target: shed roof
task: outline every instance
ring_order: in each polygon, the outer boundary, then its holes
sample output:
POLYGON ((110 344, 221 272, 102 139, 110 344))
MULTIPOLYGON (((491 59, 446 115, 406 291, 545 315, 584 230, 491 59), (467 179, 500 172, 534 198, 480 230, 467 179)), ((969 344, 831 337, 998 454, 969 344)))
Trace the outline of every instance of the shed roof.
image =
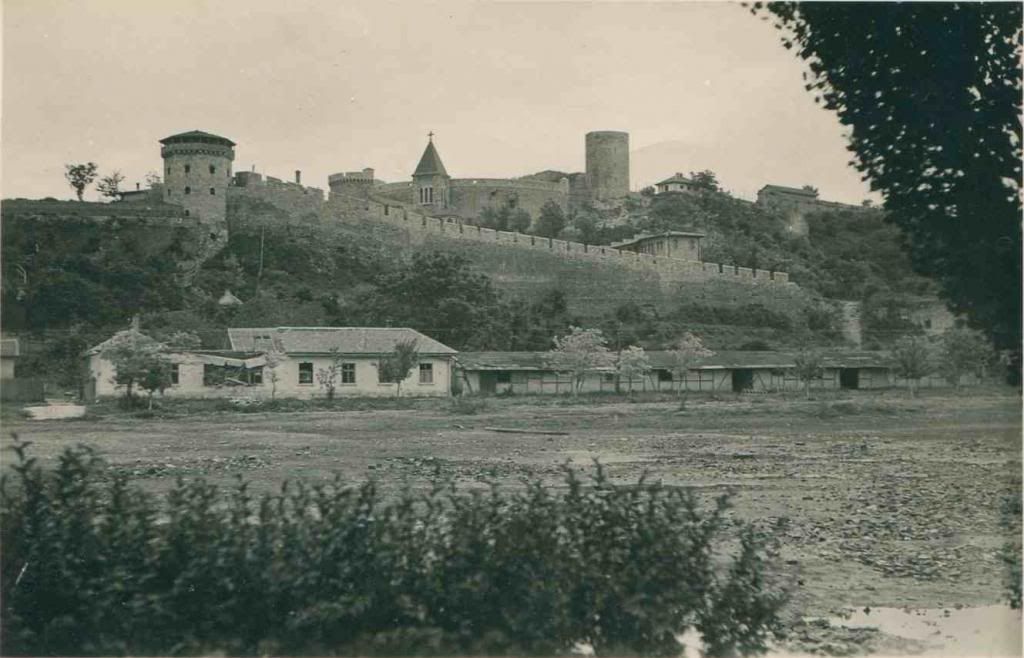
POLYGON ((354 354, 379 355, 391 352, 400 341, 415 340, 417 349, 421 354, 440 355, 456 355, 455 350, 421 333, 409 328, 337 327, 270 327, 266 328, 228 328, 228 334, 232 350, 247 352, 273 350, 287 353, 310 354, 327 354, 336 348, 340 354, 354 354))
MULTIPOLYGON (((550 371, 549 352, 461 352, 457 358, 457 362, 464 370, 503 371, 550 371)), ((730 351, 719 352, 698 362, 694 369, 764 369, 791 368, 795 366, 794 355, 787 352, 765 351, 730 351)), ((883 352, 857 352, 836 350, 822 352, 823 367, 838 368, 882 368, 891 366, 889 355, 883 352)), ((672 351, 646 351, 652 369, 670 369, 675 364, 672 351)))
POLYGON ((431 139, 428 143, 414 172, 412 177, 428 175, 437 175, 446 176, 448 175, 436 149, 431 139))

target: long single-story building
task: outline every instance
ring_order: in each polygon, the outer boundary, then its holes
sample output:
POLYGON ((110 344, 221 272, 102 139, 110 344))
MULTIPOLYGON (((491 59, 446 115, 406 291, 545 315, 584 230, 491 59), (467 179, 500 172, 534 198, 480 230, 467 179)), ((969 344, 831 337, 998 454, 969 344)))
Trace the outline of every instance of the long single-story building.
POLYGON ((169 350, 135 328, 120 332, 86 352, 90 380, 86 383, 86 399, 123 395, 123 387, 115 384, 116 367, 109 359, 108 349, 120 342, 132 341, 158 349, 171 364, 171 386, 163 392, 165 396, 187 398, 240 397, 263 398, 310 398, 326 396, 328 392, 320 376, 334 366, 334 396, 394 396, 397 384, 379 381, 379 364, 401 342, 414 340, 419 357, 418 362, 400 388, 402 396, 449 396, 451 389, 452 364, 456 351, 412 329, 404 328, 322 327, 228 328, 231 350, 169 350))
MULTIPOLYGON (((794 355, 782 352, 724 351, 701 360, 682 378, 673 365, 673 353, 666 351, 646 352, 651 368, 647 373, 629 379, 618 377, 614 367, 599 369, 584 376, 580 392, 647 391, 690 391, 729 392, 803 390, 803 383, 796 375, 794 355)), ((558 371, 550 364, 548 352, 461 352, 456 359, 456 378, 465 394, 510 394, 571 393, 574 385, 571 373, 558 371)), ((811 389, 876 389, 908 386, 908 381, 894 375, 889 354, 882 352, 835 352, 823 354, 822 377, 811 381, 811 389)), ((917 384, 923 388, 949 386, 943 378, 933 375, 921 379, 917 384)), ((969 385, 979 382, 977 376, 965 376, 961 383, 969 385)))

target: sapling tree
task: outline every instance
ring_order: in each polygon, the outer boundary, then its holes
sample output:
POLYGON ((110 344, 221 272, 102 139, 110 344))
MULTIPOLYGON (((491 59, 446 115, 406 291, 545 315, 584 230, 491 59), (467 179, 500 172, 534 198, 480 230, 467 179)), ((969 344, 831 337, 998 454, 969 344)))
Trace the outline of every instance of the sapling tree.
POLYGON ((74 190, 79 201, 83 201, 83 195, 85 190, 96 178, 98 167, 97 163, 91 162, 83 164, 69 164, 65 165, 65 177, 69 184, 74 190))
POLYGON ((390 354, 384 357, 379 364, 379 377, 381 382, 396 383, 396 397, 400 397, 402 382, 409 377, 419 361, 419 355, 415 338, 397 342, 390 354))
POLYGON ((172 370, 175 366, 159 354, 154 354, 146 360, 140 377, 137 382, 139 387, 147 392, 148 404, 148 409, 152 411, 154 394, 158 392, 162 395, 164 391, 172 385, 172 370))
POLYGON ((644 377, 651 371, 651 364, 648 356, 643 348, 635 345, 630 345, 619 353, 617 357, 615 367, 620 378, 624 378, 628 383, 628 388, 631 394, 633 390, 633 379, 637 376, 644 377))
POLYGON ((894 364, 894 371, 896 375, 907 380, 911 397, 915 397, 918 384, 920 379, 932 371, 932 356, 928 343, 921 337, 905 337, 896 343, 892 350, 892 357, 894 364))
POLYGON ((155 392, 164 390, 171 385, 171 366, 161 352, 162 344, 140 334, 130 333, 117 339, 103 350, 103 356, 115 367, 114 383, 125 388, 125 397, 130 405, 134 400, 134 389, 137 385, 148 393, 150 409, 152 406, 152 397, 155 392))
POLYGON ((823 358, 820 352, 806 348, 801 348, 794 356, 794 371, 798 379, 803 383, 805 395, 805 398, 810 398, 810 385, 813 380, 821 379, 824 373, 823 364, 823 358))
POLYGON ((716 354, 711 350, 705 347, 701 338, 687 331, 673 346, 670 351, 672 362, 672 368, 673 378, 680 381, 678 392, 680 396, 680 409, 685 408, 686 402, 687 379, 689 371, 702 359, 708 358, 716 354))
POLYGON ((273 401, 276 397, 276 386, 280 378, 280 374, 278 370, 282 362, 282 355, 278 352, 272 351, 265 354, 265 366, 264 366, 266 377, 271 385, 271 398, 273 401))
POLYGON ((335 395, 337 384, 341 369, 341 358, 338 348, 331 348, 329 352, 330 354, 330 360, 327 367, 318 369, 316 373, 317 382, 324 391, 328 400, 333 400, 335 395))
POLYGON ((571 373, 573 382, 572 395, 577 395, 587 374, 611 367, 614 362, 614 356, 607 347, 607 342, 600 329, 583 329, 572 325, 569 334, 554 338, 554 348, 547 353, 547 360, 556 371, 571 373))

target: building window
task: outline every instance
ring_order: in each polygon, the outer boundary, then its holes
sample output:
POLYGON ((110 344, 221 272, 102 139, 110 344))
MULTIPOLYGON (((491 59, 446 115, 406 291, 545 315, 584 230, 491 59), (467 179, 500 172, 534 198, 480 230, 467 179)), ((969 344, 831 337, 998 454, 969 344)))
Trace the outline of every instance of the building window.
POLYGON ((190 174, 190 165, 186 164, 185 166, 184 164, 184 173, 188 174, 189 172, 190 174))
POLYGON ((211 187, 209 190, 210 195, 214 195, 216 194, 215 189, 216 188, 211 187))
POLYGON ((215 174, 216 168, 215 166, 211 164, 209 167, 209 173, 211 174, 215 174))
POLYGON ((248 383, 252 385, 261 385, 263 382, 263 367, 259 366, 248 371, 248 383))
POLYGON ((434 381, 433 376, 433 364, 429 363, 421 363, 419 366, 419 384, 433 384, 434 381))
POLYGON ((177 386, 179 383, 179 364, 171 364, 170 369, 170 379, 172 386, 177 386))
POLYGON ((495 379, 496 383, 503 384, 511 384, 511 373, 508 371, 497 371, 495 374, 495 379))
POLYGON ((184 193, 188 196, 191 192, 191 188, 188 186, 187 185, 184 189, 184 193))
POLYGON ((298 382, 300 385, 304 384, 313 385, 313 364, 309 362, 299 363, 299 369, 298 382))
POLYGON ((356 384, 356 374, 355 363, 341 363, 341 384, 356 384))
POLYGON ((184 214, 185 214, 186 217, 190 216, 190 210, 186 209, 184 214))

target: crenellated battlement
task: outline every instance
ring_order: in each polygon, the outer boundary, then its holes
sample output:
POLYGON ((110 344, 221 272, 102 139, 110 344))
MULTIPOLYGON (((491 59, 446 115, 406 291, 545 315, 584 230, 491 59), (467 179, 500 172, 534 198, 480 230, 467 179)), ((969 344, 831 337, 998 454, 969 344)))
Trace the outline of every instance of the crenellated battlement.
POLYGON ((433 236, 455 241, 465 241, 499 245, 522 249, 546 251, 565 258, 607 262, 633 269, 655 273, 672 281, 688 281, 714 279, 724 279, 753 284, 778 285, 791 285, 788 273, 712 263, 661 257, 599 245, 595 245, 506 231, 502 231, 464 223, 455 219, 433 217, 417 212, 402 204, 387 203, 372 199, 335 194, 328 205, 328 212, 342 221, 364 217, 404 229, 413 239, 433 236))

